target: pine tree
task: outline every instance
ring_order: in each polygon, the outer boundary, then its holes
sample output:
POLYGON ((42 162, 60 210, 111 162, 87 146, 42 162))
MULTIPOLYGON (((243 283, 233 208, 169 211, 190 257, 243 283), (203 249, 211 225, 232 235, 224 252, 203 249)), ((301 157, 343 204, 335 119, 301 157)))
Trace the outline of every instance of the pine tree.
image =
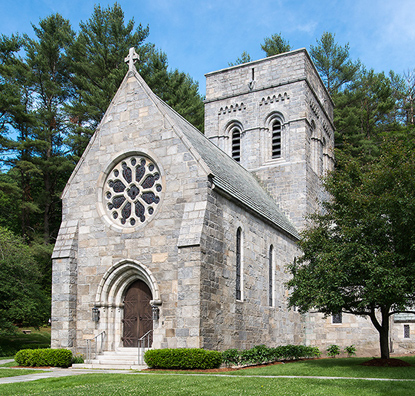
POLYGON ((189 75, 178 71, 177 69, 168 73, 167 89, 162 93, 161 98, 199 130, 203 132, 204 128, 204 104, 198 92, 198 83, 193 80, 189 75))
POLYGON ((311 45, 310 48, 310 54, 317 69, 327 89, 331 95, 333 95, 340 91, 344 86, 355 78, 359 71, 361 66, 360 61, 353 62, 350 58, 349 51, 349 44, 347 44, 342 47, 335 42, 335 35, 331 33, 325 32, 315 46, 311 45))
POLYGON ((228 62, 228 66, 234 66, 246 63, 253 61, 252 60, 251 56, 245 51, 243 51, 240 57, 235 60, 235 62, 228 62))
POLYGON ((59 227, 60 219, 60 205, 59 194, 71 172, 74 165, 65 154, 67 149, 64 144, 66 132, 66 116, 63 110, 64 105, 70 100, 74 92, 69 73, 70 60, 66 55, 66 49, 72 45, 75 34, 71 28, 70 23, 59 15, 55 14, 44 19, 39 22, 39 27, 33 26, 37 39, 31 39, 25 35, 26 62, 29 70, 28 83, 32 100, 32 110, 35 120, 30 134, 32 151, 32 155, 29 161, 37 170, 40 176, 39 184, 33 187, 38 189, 37 199, 43 218, 41 222, 43 226, 43 240, 46 245, 51 242, 59 227))
POLYGON ((33 149, 31 142, 31 133, 36 120, 32 111, 33 99, 28 81, 29 75, 29 69, 26 64, 18 55, 23 45, 23 38, 13 35, 9 38, 2 36, 0 43, 0 70, 1 80, 0 91, 1 149, 3 166, 11 177, 3 177, 0 183, 0 190, 12 199, 16 212, 14 216, 10 214, 12 218, 19 218, 18 224, 7 224, 8 228, 12 229, 28 238, 33 229, 31 216, 40 210, 32 198, 32 180, 37 176, 38 171, 31 161, 33 149), (16 135, 16 139, 11 138, 12 134, 16 135))
POLYGON ((379 154, 379 145, 382 139, 382 134, 390 129, 390 121, 389 114, 394 110, 395 102, 392 93, 391 81, 382 73, 376 73, 372 70, 365 70, 364 68, 359 78, 344 91, 336 95, 335 123, 336 127, 336 136, 337 146, 346 149, 355 155, 362 153, 366 154, 365 158, 368 162, 379 154))
POLYGON ((80 24, 80 32, 74 44, 69 51, 72 61, 73 82, 76 88, 76 95, 70 106, 66 106, 71 120, 71 133, 68 143, 72 149, 76 159, 80 157, 103 116, 106 110, 128 70, 123 60, 133 46, 141 59, 135 64, 139 72, 153 91, 163 99, 190 122, 203 129, 203 118, 200 111, 203 107, 203 101, 198 92, 198 85, 184 74, 179 79, 175 72, 169 72, 166 54, 157 50, 153 44, 145 43, 150 29, 139 24, 135 29, 133 18, 125 23, 124 14, 119 4, 115 3, 113 7, 103 9, 99 6, 95 7, 94 12, 89 20, 80 24), (186 98, 187 106, 174 99, 176 92, 182 92, 190 97, 186 98), (181 80, 182 86, 176 84, 181 80))
POLYGON ((280 31, 280 33, 278 34, 273 34, 270 38, 268 37, 264 39, 264 42, 265 43, 261 44, 261 49, 266 53, 266 57, 268 57, 279 54, 283 53, 288 52, 292 49, 288 41, 283 38, 280 31))
POLYGON ((103 116, 109 104, 116 92, 128 69, 124 62, 124 58, 128 53, 130 47, 134 47, 142 58, 146 58, 146 54, 152 49, 151 45, 144 44, 144 40, 148 37, 149 31, 148 27, 143 28, 141 24, 134 30, 134 20, 132 19, 125 24, 123 11, 116 2, 112 7, 104 9, 99 6, 95 6, 93 14, 89 20, 80 23, 80 31, 74 43, 69 50, 69 54, 72 60, 71 69, 73 75, 72 80, 76 88, 75 98, 67 108, 72 126, 71 136, 69 142, 75 156, 79 158, 103 116))

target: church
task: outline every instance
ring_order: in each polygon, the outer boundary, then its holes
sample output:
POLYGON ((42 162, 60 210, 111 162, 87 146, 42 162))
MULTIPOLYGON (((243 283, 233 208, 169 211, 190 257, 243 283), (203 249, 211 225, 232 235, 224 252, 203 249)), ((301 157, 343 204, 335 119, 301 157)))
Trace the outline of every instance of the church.
MULTIPOLYGON (((206 74, 205 131, 204 136, 152 92, 135 68, 136 53, 132 48, 127 58, 129 70, 63 192, 63 219, 53 255, 52 318, 52 348, 68 348, 84 354, 88 343, 99 341, 101 350, 112 351, 140 346, 143 342, 154 348, 173 348, 190 347, 221 350, 232 348, 245 349, 261 344, 267 345, 302 344, 318 346, 323 350, 333 342, 343 346, 355 344, 360 353, 378 352, 378 335, 369 320, 347 316, 324 318, 315 312, 304 315, 288 307, 289 290, 284 286, 289 277, 285 267, 300 254, 297 247, 300 232, 306 225, 306 215, 318 210, 318 202, 325 198, 320 178, 334 167, 333 103, 305 49, 296 50, 206 74)), ((406 348, 412 335, 406 320, 397 323, 399 340, 396 344, 406 348)))

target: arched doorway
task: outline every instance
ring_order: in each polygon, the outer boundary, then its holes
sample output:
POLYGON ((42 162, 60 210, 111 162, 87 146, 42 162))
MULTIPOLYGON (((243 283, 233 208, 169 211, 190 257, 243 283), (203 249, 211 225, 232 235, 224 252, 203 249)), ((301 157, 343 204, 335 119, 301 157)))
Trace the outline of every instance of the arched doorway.
MULTIPOLYGON (((94 306, 100 309, 101 316, 95 333, 105 331, 106 335, 105 349, 110 351, 128 344, 123 342, 125 326, 123 322, 126 318, 124 314, 125 304, 125 300, 131 299, 127 295, 130 289, 133 294, 134 284, 139 281, 141 282, 141 291, 144 295, 136 296, 135 301, 144 300, 148 310, 144 316, 145 319, 152 318, 152 306, 159 307, 161 306, 160 294, 157 282, 155 278, 147 267, 136 261, 132 260, 121 260, 109 268, 104 275, 99 285, 96 296, 94 306)), ((133 339, 128 345, 137 347, 137 341, 144 330, 146 325, 149 330, 153 329, 153 321, 144 320, 135 325, 141 325, 141 331, 137 330, 137 336, 131 338, 129 334, 125 334, 127 338, 133 339)), ((136 312, 136 315, 127 313, 127 319, 130 316, 136 317, 138 323, 140 316, 143 318, 142 312, 136 312)), ((145 339, 145 346, 152 343, 153 335, 150 331, 150 337, 145 339)))
POLYGON ((141 280, 137 280, 130 285, 125 295, 124 304, 123 332, 122 341, 124 347, 137 347, 139 339, 144 336, 153 329, 152 309, 150 302, 152 299, 151 289, 141 280))

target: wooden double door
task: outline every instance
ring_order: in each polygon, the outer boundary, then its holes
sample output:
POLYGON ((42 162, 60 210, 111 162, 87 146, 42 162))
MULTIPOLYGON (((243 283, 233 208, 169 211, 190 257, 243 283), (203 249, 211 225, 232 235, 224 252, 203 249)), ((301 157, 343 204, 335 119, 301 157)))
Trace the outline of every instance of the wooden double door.
MULTIPOLYGON (((152 299, 151 289, 141 280, 137 280, 129 286, 125 296, 124 303, 123 335, 122 339, 124 347, 137 347, 139 339, 153 329, 152 310, 150 303, 152 299)), ((152 335, 150 332, 150 346, 152 342, 152 335)))

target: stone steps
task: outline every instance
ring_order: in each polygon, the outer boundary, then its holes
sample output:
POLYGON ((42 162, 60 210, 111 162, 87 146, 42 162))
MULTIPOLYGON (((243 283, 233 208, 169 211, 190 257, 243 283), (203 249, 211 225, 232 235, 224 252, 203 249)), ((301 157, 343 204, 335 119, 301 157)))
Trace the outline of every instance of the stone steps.
MULTIPOLYGON (((147 368, 147 366, 143 360, 139 361, 139 348, 127 348, 121 347, 113 351, 105 351, 94 359, 86 362, 82 364, 76 364, 72 365, 72 368, 79 369, 83 368, 88 369, 128 369, 141 370, 147 368)), ((140 351, 142 357, 148 348, 142 348, 142 351, 140 351)))

